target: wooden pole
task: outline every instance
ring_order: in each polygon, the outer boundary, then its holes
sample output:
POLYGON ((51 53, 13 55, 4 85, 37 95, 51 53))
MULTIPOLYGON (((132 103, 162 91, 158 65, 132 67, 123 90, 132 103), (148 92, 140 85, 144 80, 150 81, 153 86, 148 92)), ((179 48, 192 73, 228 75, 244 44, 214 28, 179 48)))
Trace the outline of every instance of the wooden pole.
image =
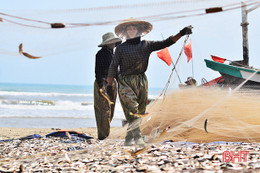
POLYGON ((248 44, 248 27, 247 27, 249 24, 247 20, 247 14, 248 14, 247 10, 247 6, 245 2, 243 2, 241 3, 242 11, 242 21, 241 25, 242 27, 243 43, 243 60, 246 66, 247 65, 248 67, 249 63, 249 53, 248 49, 249 51, 248 44))

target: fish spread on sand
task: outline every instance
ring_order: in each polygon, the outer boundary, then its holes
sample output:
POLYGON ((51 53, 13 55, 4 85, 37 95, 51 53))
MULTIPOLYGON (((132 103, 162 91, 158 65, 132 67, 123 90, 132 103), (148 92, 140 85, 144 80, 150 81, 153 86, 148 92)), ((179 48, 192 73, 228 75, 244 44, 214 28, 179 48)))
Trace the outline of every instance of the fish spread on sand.
POLYGON ((234 171, 260 169, 260 143, 234 143, 230 142, 208 143, 168 142, 149 144, 143 148, 139 148, 136 146, 127 147, 123 145, 123 141, 111 139, 100 141, 95 139, 81 140, 66 137, 64 138, 50 137, 52 138, 46 138, 26 140, 16 140, 9 142, 0 143, 0 172, 17 172, 21 171, 26 172, 82 172, 86 171, 95 172, 157 172, 161 172, 165 171, 170 172, 197 171, 222 171, 227 170, 234 171), (235 160, 234 162, 223 162, 223 151, 248 151, 247 161, 239 162, 235 160))

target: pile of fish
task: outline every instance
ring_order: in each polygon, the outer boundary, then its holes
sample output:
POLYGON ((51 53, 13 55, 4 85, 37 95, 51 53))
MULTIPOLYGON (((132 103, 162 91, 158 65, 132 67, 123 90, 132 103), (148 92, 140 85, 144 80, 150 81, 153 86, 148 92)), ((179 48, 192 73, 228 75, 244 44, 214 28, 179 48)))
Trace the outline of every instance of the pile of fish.
POLYGON ((25 140, 15 140, 8 142, 4 142, 0 143, 0 172, 165 172, 188 172, 193 171, 197 172, 210 171, 215 171, 222 172, 228 170, 236 171, 245 170, 253 170, 260 169, 260 143, 238 143, 226 142, 204 143, 200 144, 196 143, 166 141, 162 143, 152 144, 148 144, 144 147, 132 146, 123 146, 123 140, 116 140, 108 139, 103 141, 99 141, 95 139, 75 139, 51 137, 52 138, 45 138, 25 140), (246 151, 245 158, 239 161, 238 157, 231 162, 227 162, 223 156, 224 150, 230 153, 234 150, 236 154, 240 151, 246 151))

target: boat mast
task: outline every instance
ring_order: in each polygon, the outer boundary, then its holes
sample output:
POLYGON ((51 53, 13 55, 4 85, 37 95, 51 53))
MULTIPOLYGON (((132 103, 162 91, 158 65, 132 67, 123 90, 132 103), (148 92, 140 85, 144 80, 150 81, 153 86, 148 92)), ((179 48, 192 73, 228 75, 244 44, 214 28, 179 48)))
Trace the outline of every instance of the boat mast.
POLYGON ((245 2, 243 2, 241 3, 242 15, 242 21, 241 26, 242 26, 243 42, 243 58, 244 64, 248 66, 249 64, 249 54, 248 49, 249 51, 248 44, 248 27, 247 27, 249 24, 247 20, 247 14, 252 11, 258 8, 259 6, 260 8, 260 2, 255 6, 247 10, 247 6, 245 2))
POLYGON ((244 64, 248 66, 249 65, 249 61, 247 60, 249 60, 248 49, 248 27, 247 27, 249 24, 247 20, 247 6, 245 2, 243 2, 241 3, 242 15, 242 21, 241 25, 242 27, 243 43, 243 58, 244 64))

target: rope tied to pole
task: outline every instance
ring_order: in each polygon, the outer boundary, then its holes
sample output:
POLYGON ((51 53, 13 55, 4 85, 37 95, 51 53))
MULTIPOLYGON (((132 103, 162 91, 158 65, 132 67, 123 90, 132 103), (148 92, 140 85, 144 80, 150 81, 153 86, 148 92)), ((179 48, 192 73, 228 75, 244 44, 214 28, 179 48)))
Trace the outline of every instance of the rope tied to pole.
POLYGON ((165 97, 167 91, 172 77, 174 71, 180 59, 182 54, 187 41, 189 37, 189 35, 187 35, 185 39, 181 50, 176 61, 173 66, 171 73, 166 84, 165 85, 165 86, 160 94, 157 99, 161 97, 163 95, 165 97))

